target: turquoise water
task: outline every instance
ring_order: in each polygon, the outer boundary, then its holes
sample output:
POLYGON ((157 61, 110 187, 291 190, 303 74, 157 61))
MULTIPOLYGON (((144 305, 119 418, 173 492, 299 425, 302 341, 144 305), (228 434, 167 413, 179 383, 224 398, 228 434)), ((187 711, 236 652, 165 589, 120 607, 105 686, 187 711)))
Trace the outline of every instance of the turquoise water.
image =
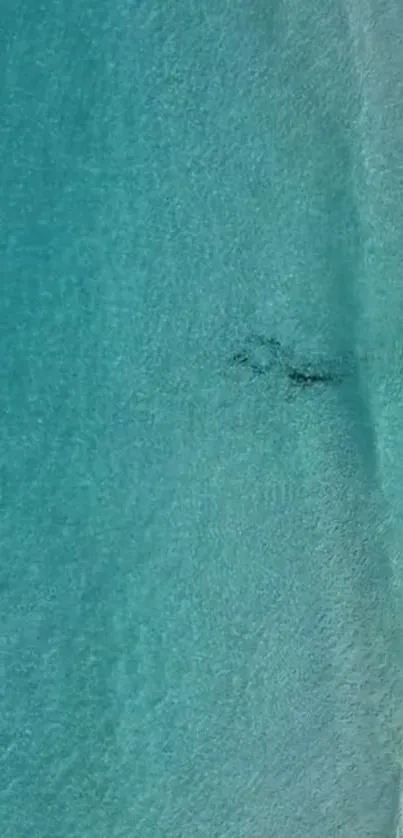
POLYGON ((396 2, 332 3, 209 3, 100 2, 93 5, 57 2, 51 4, 3 3, 1 157, 1 542, 0 817, 2 838, 285 838, 395 838, 398 821, 401 753, 402 419, 403 112, 402 13, 396 2), (290 367, 303 374, 338 371, 335 380, 299 386, 289 377, 290 367))

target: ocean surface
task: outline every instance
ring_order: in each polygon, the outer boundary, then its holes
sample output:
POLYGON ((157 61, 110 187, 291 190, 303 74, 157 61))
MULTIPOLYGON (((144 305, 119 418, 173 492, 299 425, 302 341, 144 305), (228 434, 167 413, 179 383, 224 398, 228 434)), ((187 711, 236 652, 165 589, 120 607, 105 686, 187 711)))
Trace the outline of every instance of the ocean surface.
POLYGON ((0 349, 0 833, 5 838, 394 838, 399 834, 403 717, 403 8, 397 0, 267 0, 156 2, 152 0, 56 0, 52 3, 2 0, 0 42, 0 349))

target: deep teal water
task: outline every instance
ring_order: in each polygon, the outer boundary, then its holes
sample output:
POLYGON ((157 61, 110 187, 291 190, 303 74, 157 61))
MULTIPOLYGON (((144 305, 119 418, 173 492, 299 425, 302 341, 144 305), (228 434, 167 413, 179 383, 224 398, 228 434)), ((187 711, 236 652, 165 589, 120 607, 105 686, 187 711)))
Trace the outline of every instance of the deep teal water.
POLYGON ((3 3, 1 42, 1 389, 0 824, 3 838, 247 838, 395 836, 399 811, 401 742, 402 348, 402 158, 403 18, 397 4, 307 3, 108 3, 59 2, 51 4, 3 3), (342 369, 341 382, 294 389, 277 360, 263 376, 229 362, 255 334, 276 340, 301 369, 342 369))

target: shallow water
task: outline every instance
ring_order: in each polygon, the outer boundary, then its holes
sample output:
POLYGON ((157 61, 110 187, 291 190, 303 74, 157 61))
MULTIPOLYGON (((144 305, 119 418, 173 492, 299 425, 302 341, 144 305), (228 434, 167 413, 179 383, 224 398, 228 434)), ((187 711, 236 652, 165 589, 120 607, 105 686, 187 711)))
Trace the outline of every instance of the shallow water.
POLYGON ((252 838, 395 837, 399 810, 401 730, 402 359, 402 118, 401 13, 397 5, 337 3, 209 4, 99 3, 95 6, 74 2, 50 10, 6 3, 1 53, 4 71, 0 166, 2 205, 1 531, 2 572, 0 821, 4 838, 145 838, 252 838), (287 358, 308 370, 348 359, 348 373, 331 386, 290 388, 287 358), (273 362, 255 342, 254 353, 265 374, 229 362, 253 334, 277 341, 273 362))

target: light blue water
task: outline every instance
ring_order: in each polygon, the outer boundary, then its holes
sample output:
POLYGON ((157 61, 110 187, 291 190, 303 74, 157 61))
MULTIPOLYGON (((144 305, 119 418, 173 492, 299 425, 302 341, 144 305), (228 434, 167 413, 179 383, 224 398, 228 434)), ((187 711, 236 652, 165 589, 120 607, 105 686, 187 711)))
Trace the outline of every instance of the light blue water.
POLYGON ((3 2, 1 64, 1 436, 0 822, 2 838, 364 838, 395 838, 398 821, 401 743, 402 427, 403 16, 398 3, 313 2, 183 3, 121 2, 29 4, 3 2), (256 333, 282 346, 268 373, 256 377, 252 368, 267 350, 255 347, 257 357, 238 367, 228 363, 256 333), (287 378, 283 358, 293 358, 299 368, 341 369, 341 382, 298 389, 287 378))

